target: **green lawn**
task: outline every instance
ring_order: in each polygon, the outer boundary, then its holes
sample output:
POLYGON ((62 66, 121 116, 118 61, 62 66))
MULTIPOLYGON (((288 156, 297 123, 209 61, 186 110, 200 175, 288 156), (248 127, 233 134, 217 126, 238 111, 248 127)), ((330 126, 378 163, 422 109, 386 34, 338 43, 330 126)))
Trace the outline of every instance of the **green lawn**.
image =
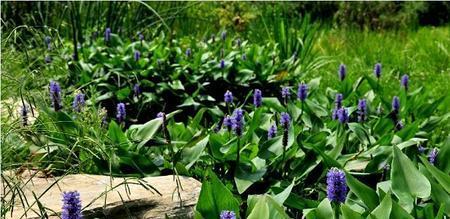
POLYGON ((437 28, 429 27, 421 27, 418 31, 376 32, 364 32, 353 30, 338 30, 334 29, 323 32, 316 45, 319 55, 328 56, 336 62, 327 65, 314 75, 311 75, 312 78, 323 74, 324 86, 330 86, 338 81, 337 74, 338 64, 343 63, 347 65, 348 73, 348 77, 353 80, 362 75, 369 74, 373 74, 373 67, 376 62, 382 62, 382 73, 381 82, 386 86, 388 86, 390 91, 394 91, 398 88, 400 77, 404 74, 410 75, 411 83, 411 89, 413 90, 421 86, 433 91, 433 94, 442 94, 449 93, 450 61, 450 27, 441 27, 437 28))

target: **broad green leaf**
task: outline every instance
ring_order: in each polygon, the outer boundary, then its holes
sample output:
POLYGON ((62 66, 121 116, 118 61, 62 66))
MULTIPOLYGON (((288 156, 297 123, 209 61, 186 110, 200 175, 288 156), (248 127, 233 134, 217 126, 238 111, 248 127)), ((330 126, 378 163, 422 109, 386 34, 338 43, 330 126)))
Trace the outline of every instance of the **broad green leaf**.
POLYGON ((328 111, 320 105, 317 103, 308 99, 305 100, 306 105, 316 116, 320 118, 320 117, 324 117, 328 116, 328 111))
POLYGON ((419 144, 419 143, 427 141, 427 139, 423 138, 412 138, 399 144, 397 144, 397 147, 401 150, 405 149, 404 148, 419 144))
POLYGON ((108 135, 112 142, 117 145, 121 148, 127 148, 128 146, 128 140, 123 132, 119 126, 115 121, 111 121, 109 124, 108 133, 108 135))
POLYGON ((441 184, 436 181, 438 180, 433 179, 431 174, 429 170, 422 165, 420 165, 419 168, 422 173, 430 179, 431 187, 431 198, 434 202, 435 203, 440 203, 444 206, 444 210, 447 215, 450 215, 450 194, 445 191, 441 184))
POLYGON ((257 202, 248 216, 247 219, 269 219, 270 212, 269 211, 269 207, 265 200, 261 198, 257 202))
POLYGON ((202 186, 197 204, 196 209, 203 218, 218 218, 222 210, 234 211, 237 215, 239 211, 239 203, 233 196, 233 195, 217 177, 211 170, 208 170, 205 178, 202 183, 202 186))
POLYGON ((445 141, 439 151, 437 159, 437 164, 442 171, 447 174, 450 174, 450 159, 448 159, 450 156, 450 135, 445 141))
POLYGON ((177 80, 170 82, 169 85, 173 90, 184 90, 184 87, 181 81, 180 80, 177 80))
POLYGON ((237 169, 234 179, 238 190, 239 194, 242 194, 247 189, 254 183, 260 180, 266 172, 267 169, 265 167, 252 171, 253 170, 243 165, 240 165, 237 169))
POLYGON ((392 205, 392 201, 390 193, 387 193, 381 202, 380 205, 373 210, 370 215, 372 219, 382 219, 389 218, 391 211, 392 205))
POLYGON ((318 206, 315 210, 316 215, 317 219, 329 219, 334 218, 333 214, 333 210, 330 201, 329 202, 328 198, 325 198, 318 206))
POLYGON ((392 206, 390 218, 395 219, 412 219, 414 218, 400 206, 397 202, 393 201, 392 204, 392 206))
POLYGON ((348 123, 348 126, 350 130, 354 133, 363 144, 369 144, 370 140, 368 133, 366 131, 361 124, 357 123, 348 123))
POLYGON ((271 219, 288 219, 289 217, 285 212, 284 208, 277 203, 270 195, 265 194, 263 195, 252 195, 248 196, 247 202, 248 204, 247 215, 248 215, 247 219, 251 219, 249 218, 256 219, 264 218, 271 219))
POLYGON ((204 150, 209 140, 209 136, 206 136, 195 144, 194 146, 190 147, 183 147, 182 152, 182 160, 184 163, 188 163, 186 165, 187 170, 188 169, 197 161, 204 150))
MULTIPOLYGON (((146 144, 148 141, 152 139, 161 126, 162 124, 162 119, 160 118, 156 118, 154 119, 149 121, 144 124, 132 125, 131 125, 127 131, 127 136, 133 141, 139 142, 138 147, 139 148, 146 144)), ((168 120, 169 119, 178 113, 182 110, 178 110, 173 112, 166 115, 166 119, 168 120)))
POLYGON ((341 206, 341 210, 343 218, 344 219, 361 219, 363 218, 361 214, 353 210, 345 204, 342 204, 341 206))
POLYGON ((123 88, 117 91, 116 94, 118 100, 120 101, 124 100, 130 95, 131 91, 132 90, 128 87, 124 87, 126 88, 123 88))
POLYGON ((379 200, 377 195, 375 191, 366 185, 362 183, 347 172, 345 172, 346 176, 347 184, 352 192, 359 198, 363 201, 366 206, 371 210, 375 209, 379 202, 377 201, 379 200))
POLYGON ((139 142, 138 147, 138 148, 144 145, 150 140, 152 139, 161 126, 162 124, 162 120, 161 118, 157 118, 144 123, 146 124, 138 125, 131 125, 127 131, 127 133, 133 141, 138 142, 139 142))
POLYGON ((292 183, 281 192, 277 194, 273 197, 274 200, 278 202, 278 204, 283 205, 286 200, 289 196, 292 190, 294 185, 294 180, 292 183))
POLYGON ((426 198, 430 196, 431 191, 431 187, 430 183, 426 177, 418 171, 411 160, 404 154, 399 150, 397 146, 393 146, 393 157, 391 174, 392 190, 394 194, 398 197, 400 205, 404 208, 409 212, 413 209, 413 202, 415 198, 426 198))
POLYGON ((262 101, 263 101, 263 105, 276 110, 276 111, 281 112, 285 111, 285 110, 281 103, 279 102, 278 98, 272 97, 264 97, 262 101))
POLYGON ((319 202, 315 200, 307 199, 303 197, 292 192, 291 192, 287 199, 285 200, 284 205, 289 207, 301 210, 308 208, 314 208, 318 206, 319 202))
POLYGON ((420 158, 427 169, 445 190, 450 194, 450 176, 441 171, 437 168, 429 163, 428 160, 427 160, 422 157, 420 157, 420 158))
POLYGON ((193 118, 191 123, 190 126, 190 127, 195 128, 200 128, 200 126, 199 126, 202 119, 205 111, 209 109, 207 108, 201 108, 196 114, 194 118, 193 118))

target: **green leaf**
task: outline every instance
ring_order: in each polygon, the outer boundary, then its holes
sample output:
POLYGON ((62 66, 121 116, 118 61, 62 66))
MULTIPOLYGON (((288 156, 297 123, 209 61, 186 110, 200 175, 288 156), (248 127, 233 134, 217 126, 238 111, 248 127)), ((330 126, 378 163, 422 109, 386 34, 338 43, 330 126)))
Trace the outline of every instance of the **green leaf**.
POLYGON ((371 210, 375 209, 379 202, 378 201, 378 197, 375 191, 366 185, 362 183, 347 172, 345 172, 346 176, 347 184, 352 192, 360 199, 362 200, 367 207, 371 210))
POLYGON ((448 193, 450 194, 450 176, 439 170, 439 169, 432 165, 430 165, 429 161, 425 159, 422 157, 420 157, 421 160, 427 169, 439 183, 447 192, 448 193))
POLYGON ((289 196, 292 190, 294 185, 294 180, 289 186, 284 189, 284 190, 273 197, 275 201, 281 205, 283 205, 286 200, 289 196))
POLYGON ((319 104, 312 101, 308 99, 307 98, 305 102, 307 106, 317 117, 324 117, 328 116, 328 111, 320 105, 319 104))
POLYGON ((357 123, 348 123, 348 126, 351 131, 355 134, 360 141, 361 142, 366 145, 369 144, 370 141, 368 133, 366 131, 361 124, 357 123))
POLYGON ((192 120, 190 127, 195 128, 200 128, 198 129, 202 128, 199 126, 202 119, 205 111, 209 109, 207 108, 201 108, 196 114, 194 118, 192 120))
POLYGON ((316 215, 317 219, 329 219, 334 218, 333 213, 333 209, 332 209, 330 201, 329 202, 328 198, 325 198, 318 206, 315 210, 316 215))
POLYGON ((284 208, 275 201, 270 195, 265 194, 263 195, 252 195, 248 196, 247 203, 248 203, 247 216, 248 214, 247 219, 286 219, 290 217, 285 213, 285 212, 284 208))
MULTIPOLYGON (((183 163, 187 163, 186 166, 187 169, 189 169, 199 158, 201 154, 204 150, 209 140, 209 136, 207 136, 200 140, 200 141, 196 139, 194 140, 197 142, 194 146, 190 147, 183 147, 182 152, 182 159, 183 163)), ((187 146, 189 144, 188 142, 187 146)))
POLYGON ((208 170, 205 178, 202 183, 202 186, 197 204, 196 209, 203 218, 218 218, 221 211, 226 210, 234 211, 237 215, 239 211, 239 203, 233 196, 233 195, 217 177, 211 170, 208 170))
POLYGON ((342 204, 341 206, 341 210, 343 218, 344 219, 361 219, 363 218, 361 214, 353 210, 345 204, 342 204))
POLYGON ((269 215, 270 213, 268 204, 263 200, 265 199, 259 199, 256 203, 252 210, 248 216, 247 219, 269 219, 269 215))
POLYGON ((376 219, 382 219, 389 218, 391 211, 392 205, 392 201, 390 193, 387 193, 384 197, 379 206, 374 209, 370 214, 371 218, 376 219))
POLYGON ((128 140, 123 132, 119 126, 115 121, 111 121, 109 124, 108 133, 108 135, 112 142, 117 145, 121 148, 127 148, 128 146, 128 140))
POLYGON ((392 188, 393 193, 398 197, 400 205, 408 211, 408 212, 412 210, 413 206, 413 202, 415 198, 426 198, 430 196, 431 190, 431 186, 429 181, 424 175, 420 173, 409 158, 399 150, 397 146, 393 146, 393 157, 391 174, 392 188))
POLYGON ((395 219, 413 219, 413 217, 407 212, 396 202, 392 202, 392 208, 390 218, 395 219))
POLYGON ((437 164, 442 171, 447 174, 450 174, 450 159, 448 159, 450 156, 450 135, 445 141, 439 151, 437 159, 437 164))
POLYGON ((128 87, 124 87, 126 88, 123 88, 117 91, 116 94, 118 100, 120 101, 124 100, 128 97, 131 92, 131 89, 128 87))
POLYGON ((440 203, 445 206, 444 207, 444 212, 445 210, 446 214, 450 215, 450 194, 446 192, 442 186, 437 181, 433 179, 431 174, 429 170, 428 170, 422 165, 419 166, 420 171, 430 179, 431 187, 431 197, 435 204, 436 203, 440 203))
POLYGON ((417 132, 419 129, 419 121, 413 122, 415 123, 404 125, 406 126, 396 133, 397 137, 398 136, 404 141, 409 139, 415 136, 417 132))
POLYGON ((257 171, 252 171, 251 168, 247 168, 246 166, 242 165, 240 165, 237 169, 236 173, 234 178, 238 192, 241 194, 247 190, 252 184, 260 180, 266 172, 267 169, 265 167, 260 169, 255 170, 257 171))
POLYGON ((160 118, 156 118, 154 119, 149 121, 144 124, 135 125, 131 125, 127 131, 127 135, 131 138, 130 139, 136 142, 139 142, 138 147, 138 148, 144 145, 150 140, 152 139, 161 126, 162 124, 162 119, 160 118))
POLYGON ((180 80, 177 80, 173 81, 169 83, 169 87, 173 89, 174 90, 183 90, 185 89, 181 81, 180 80))
POLYGON ((276 111, 281 112, 285 111, 284 107, 282 105, 279 101, 278 98, 272 97, 264 97, 262 101, 263 103, 263 105, 276 110, 276 111))

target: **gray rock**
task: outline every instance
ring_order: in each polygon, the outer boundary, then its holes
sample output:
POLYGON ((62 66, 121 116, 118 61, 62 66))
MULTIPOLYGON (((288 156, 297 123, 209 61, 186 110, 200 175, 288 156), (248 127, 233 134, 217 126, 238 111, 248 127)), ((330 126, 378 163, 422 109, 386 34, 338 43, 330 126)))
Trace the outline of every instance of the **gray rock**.
POLYGON ((10 202, 14 193, 14 209, 12 215, 9 211, 5 218, 41 218, 39 207, 33 194, 33 192, 46 211, 50 218, 58 218, 61 212, 62 196, 62 191, 72 191, 76 190, 80 193, 83 209, 83 214, 85 218, 109 218, 113 219, 132 218, 140 219, 155 218, 193 218, 195 206, 197 202, 201 187, 201 183, 192 178, 179 176, 181 184, 182 190, 180 188, 181 204, 176 187, 176 183, 172 175, 168 176, 148 177, 141 179, 124 178, 94 175, 79 174, 53 178, 40 178, 38 177, 17 179, 10 174, 3 173, 4 178, 9 180, 7 184, 2 180, 1 191, 2 202, 4 202, 6 208, 10 202), (23 191, 22 197, 26 197, 28 204, 22 207, 22 202, 17 189, 10 189, 14 184, 23 186, 21 190, 23 191))

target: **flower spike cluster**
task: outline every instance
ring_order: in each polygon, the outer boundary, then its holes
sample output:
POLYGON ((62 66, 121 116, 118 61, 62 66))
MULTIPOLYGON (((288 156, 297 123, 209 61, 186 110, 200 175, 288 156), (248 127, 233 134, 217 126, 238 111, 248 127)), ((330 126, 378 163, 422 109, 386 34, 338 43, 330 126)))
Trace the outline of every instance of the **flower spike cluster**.
POLYGON ((333 167, 328 171, 327 176, 327 196, 330 201, 338 203, 342 203, 345 202, 346 197, 348 189, 347 187, 345 174, 343 171, 333 167))
POLYGON ((81 207, 82 207, 80 198, 80 194, 76 191, 71 191, 67 192, 63 192, 63 200, 62 198, 63 203, 61 217, 63 219, 80 219, 82 218, 81 207))

